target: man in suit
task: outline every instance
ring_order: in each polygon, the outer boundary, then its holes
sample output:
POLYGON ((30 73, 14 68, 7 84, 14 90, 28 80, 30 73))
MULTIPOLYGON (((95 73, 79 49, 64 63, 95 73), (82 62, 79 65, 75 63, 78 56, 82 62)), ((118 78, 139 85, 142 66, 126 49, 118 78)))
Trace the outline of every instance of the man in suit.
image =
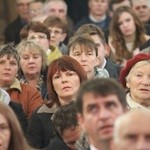
POLYGON ((99 79, 90 80, 84 83, 81 87, 77 95, 76 101, 79 114, 78 115, 79 123, 87 135, 87 137, 89 145, 89 150, 114 150, 113 135, 114 123, 118 116, 119 116, 124 113, 124 112, 126 108, 126 98, 124 90, 118 82, 113 79, 103 78, 99 79))
POLYGON ((16 0, 16 8, 18 13, 18 17, 6 27, 4 34, 5 38, 5 43, 14 42, 16 44, 18 44, 20 42, 20 38, 19 35, 20 31, 24 25, 26 25, 29 21, 30 18, 28 17, 30 16, 29 13, 29 3, 33 0, 16 0))

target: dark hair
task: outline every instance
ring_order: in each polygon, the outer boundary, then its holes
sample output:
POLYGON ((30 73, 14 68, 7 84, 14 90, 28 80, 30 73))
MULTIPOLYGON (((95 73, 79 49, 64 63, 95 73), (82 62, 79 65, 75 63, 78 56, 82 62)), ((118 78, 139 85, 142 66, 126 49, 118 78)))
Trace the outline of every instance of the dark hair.
POLYGON ((87 79, 86 73, 85 72, 81 65, 74 59, 68 56, 63 56, 55 60, 50 64, 48 68, 47 83, 48 86, 47 87, 49 96, 51 100, 51 103, 46 105, 48 105, 48 107, 51 107, 54 103, 58 105, 58 106, 62 106, 61 105, 59 101, 58 96, 55 90, 54 89, 53 85, 52 80, 53 75, 58 71, 66 71, 68 70, 76 72, 80 79, 80 83, 81 83, 87 79))
POLYGON ((89 49, 93 51, 95 51, 97 57, 98 53, 98 50, 96 45, 93 40, 90 36, 89 34, 83 34, 75 36, 71 38, 70 39, 68 45, 68 52, 70 55, 70 52, 72 49, 73 51, 76 45, 82 46, 80 47, 82 48, 86 51, 87 50, 88 52, 88 48, 89 49))
POLYGON ((49 38, 50 40, 50 33, 48 27, 42 23, 34 21, 31 22, 25 26, 21 29, 20 34, 21 39, 27 39, 29 34, 30 29, 31 30, 35 32, 40 32, 46 34, 48 40, 49 38))
POLYGON ((135 23, 136 29, 136 36, 134 44, 132 50, 133 50, 138 47, 146 41, 145 36, 145 32, 143 24, 139 19, 138 17, 130 7, 126 6, 122 6, 117 9, 116 10, 113 15, 110 26, 110 35, 112 39, 111 43, 114 48, 116 51, 116 59, 117 61, 122 63, 123 59, 128 59, 132 58, 133 54, 133 52, 130 52, 127 48, 125 42, 125 40, 119 27, 119 25, 118 21, 121 14, 125 12, 129 13, 132 16, 135 23))
POLYGON ((68 33, 68 29, 69 31, 68 26, 67 20, 63 19, 60 19, 59 17, 51 16, 50 16, 48 17, 44 20, 44 24, 49 28, 50 27, 54 27, 61 28, 63 33, 68 33))
POLYGON ((12 57, 17 61, 18 67, 20 67, 20 58, 16 49, 13 43, 8 43, 10 44, 2 45, 0 47, 0 58, 6 55, 8 58, 8 60, 11 56, 12 57))
POLYGON ((98 35, 102 43, 106 43, 106 42, 105 38, 104 33, 101 28, 94 24, 86 24, 84 25, 83 25, 79 28, 78 29, 75 33, 74 36, 84 34, 86 33, 90 35, 90 36, 94 35, 98 35))
POLYGON ((52 118, 56 131, 60 136, 63 134, 64 130, 69 128, 72 127, 76 127, 78 124, 77 115, 77 111, 76 106, 74 102, 70 102, 69 104, 62 106, 55 112, 52 118))
POLYGON ((90 80, 86 82, 82 85, 81 85, 80 89, 79 89, 77 94, 76 101, 78 111, 82 114, 83 110, 83 105, 84 101, 83 100, 83 96, 87 93, 91 93, 103 96, 106 96, 111 94, 115 94, 118 98, 123 108, 126 108, 126 94, 123 88, 116 80, 112 79, 100 78, 102 79, 96 79, 90 80))

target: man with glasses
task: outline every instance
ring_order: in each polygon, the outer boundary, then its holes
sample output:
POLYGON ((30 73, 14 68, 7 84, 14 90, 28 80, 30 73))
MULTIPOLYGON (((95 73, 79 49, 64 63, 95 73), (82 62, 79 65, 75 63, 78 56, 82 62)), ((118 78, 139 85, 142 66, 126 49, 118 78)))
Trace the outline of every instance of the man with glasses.
POLYGON ((29 5, 32 0, 16 0, 16 8, 18 13, 18 17, 6 27, 4 35, 5 35, 5 43, 14 42, 16 44, 18 44, 20 41, 20 39, 19 35, 20 31, 24 25, 26 25, 29 21, 30 17, 29 19, 29 5))

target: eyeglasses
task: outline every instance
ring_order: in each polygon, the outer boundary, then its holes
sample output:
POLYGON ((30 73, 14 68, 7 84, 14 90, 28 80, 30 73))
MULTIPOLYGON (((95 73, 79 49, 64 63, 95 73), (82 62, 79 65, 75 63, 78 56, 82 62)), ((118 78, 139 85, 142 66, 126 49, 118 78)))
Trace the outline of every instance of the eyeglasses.
POLYGON ((30 37, 30 34, 28 38, 29 40, 42 39, 47 39, 47 38, 46 34, 42 34, 44 35, 31 35, 30 37))

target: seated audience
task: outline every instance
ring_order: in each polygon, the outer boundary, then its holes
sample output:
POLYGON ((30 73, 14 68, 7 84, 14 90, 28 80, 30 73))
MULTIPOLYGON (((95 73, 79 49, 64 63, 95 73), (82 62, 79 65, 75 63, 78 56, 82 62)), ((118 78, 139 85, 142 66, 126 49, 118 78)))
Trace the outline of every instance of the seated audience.
MULTIPOLYGON (((126 108, 126 101, 124 89, 122 88, 118 82, 112 79, 107 79, 103 78, 101 79, 96 79, 88 81, 82 85, 78 92, 76 100, 78 112, 79 112, 78 117, 80 126, 83 127, 83 132, 84 130, 86 134, 89 147, 87 150, 113 150, 113 133, 115 120, 122 114, 123 114, 126 108)), ((83 147, 84 150, 85 150, 87 149, 83 147)))
POLYGON ((20 33, 21 39, 26 39, 31 40, 37 43, 43 48, 47 55, 47 58, 49 63, 58 58, 62 56, 62 54, 58 48, 54 46, 52 46, 50 42, 50 38, 51 38, 49 30, 43 23, 37 22, 31 22, 23 28, 20 33))
POLYGON ((77 150, 75 146, 76 141, 79 139, 81 131, 81 129, 78 123, 77 116, 77 110, 74 102, 72 102, 68 104, 59 108, 54 114, 52 118, 56 131, 56 135, 53 140, 52 140, 47 148, 47 150, 77 150))
POLYGON ((133 57, 134 51, 135 49, 141 45, 150 38, 149 36, 145 34, 144 29, 144 27, 142 23, 130 7, 125 6, 121 6, 123 7, 119 7, 114 13, 111 22, 110 26, 110 30, 109 45, 113 52, 116 58, 115 59, 117 62, 123 66, 124 66, 127 60, 133 57))
POLYGON ((32 41, 28 40, 24 40, 17 46, 17 50, 20 57, 20 71, 18 77, 21 83, 29 84, 32 88, 36 88, 41 94, 43 99, 46 99, 47 87, 46 89, 47 64, 47 58, 46 54, 42 48, 36 43, 32 41))
POLYGON ((31 149, 26 142, 22 131, 20 125, 16 116, 11 108, 5 104, 1 102, 0 103, 0 149, 3 150, 31 150, 31 149))
POLYGON ((89 34, 94 41, 94 42, 96 45, 98 52, 98 56, 97 56, 99 60, 99 65, 97 67, 97 71, 98 69, 97 73, 101 71, 100 70, 104 71, 104 70, 108 72, 108 73, 111 78, 115 78, 117 81, 119 78, 119 76, 121 67, 110 59, 112 57, 113 57, 109 48, 107 44, 104 36, 104 32, 97 26, 93 24, 84 24, 86 25, 82 25, 75 33, 75 35, 80 35, 85 33, 89 34))
POLYGON ((0 47, 0 87, 8 92, 12 102, 13 101, 22 104, 23 109, 27 118, 28 119, 29 119, 33 111, 37 109, 40 105, 41 106, 43 100, 42 99, 39 92, 34 88, 33 88, 30 86, 25 84, 21 84, 17 78, 16 78, 17 76, 20 64, 20 59, 16 49, 15 48, 12 44, 8 44, 0 47))
POLYGON ((48 145, 50 141, 54 136, 54 127, 50 118, 53 114, 59 107, 67 104, 71 102, 76 100, 75 98, 77 91, 82 83, 84 81, 87 79, 86 74, 82 67, 76 60, 68 56, 63 56, 55 60, 49 65, 47 78, 47 82, 48 92, 50 100, 37 110, 32 116, 30 120, 29 125, 27 132, 27 138, 29 142, 33 147, 38 148, 44 148, 48 145))
POLYGON ((126 98, 129 109, 150 108, 150 54, 141 54, 143 53, 136 55, 131 59, 127 61, 126 65, 121 71, 120 77, 120 81, 125 88, 127 88, 127 93, 126 98))
POLYGON ((130 111, 121 116, 116 120, 114 130, 114 142, 116 145, 116 146, 115 150, 150 150, 150 139, 149 141, 150 133, 150 125, 149 127, 150 122, 149 117, 150 119, 150 111, 138 110, 134 110, 130 111))
POLYGON ((51 37, 50 40, 51 45, 53 45, 57 47, 58 47, 58 49, 63 53, 61 54, 66 55, 68 53, 66 45, 63 43, 65 39, 67 36, 68 30, 68 26, 66 21, 57 17, 54 17, 50 16, 46 18, 44 22, 45 25, 49 28, 51 37))

